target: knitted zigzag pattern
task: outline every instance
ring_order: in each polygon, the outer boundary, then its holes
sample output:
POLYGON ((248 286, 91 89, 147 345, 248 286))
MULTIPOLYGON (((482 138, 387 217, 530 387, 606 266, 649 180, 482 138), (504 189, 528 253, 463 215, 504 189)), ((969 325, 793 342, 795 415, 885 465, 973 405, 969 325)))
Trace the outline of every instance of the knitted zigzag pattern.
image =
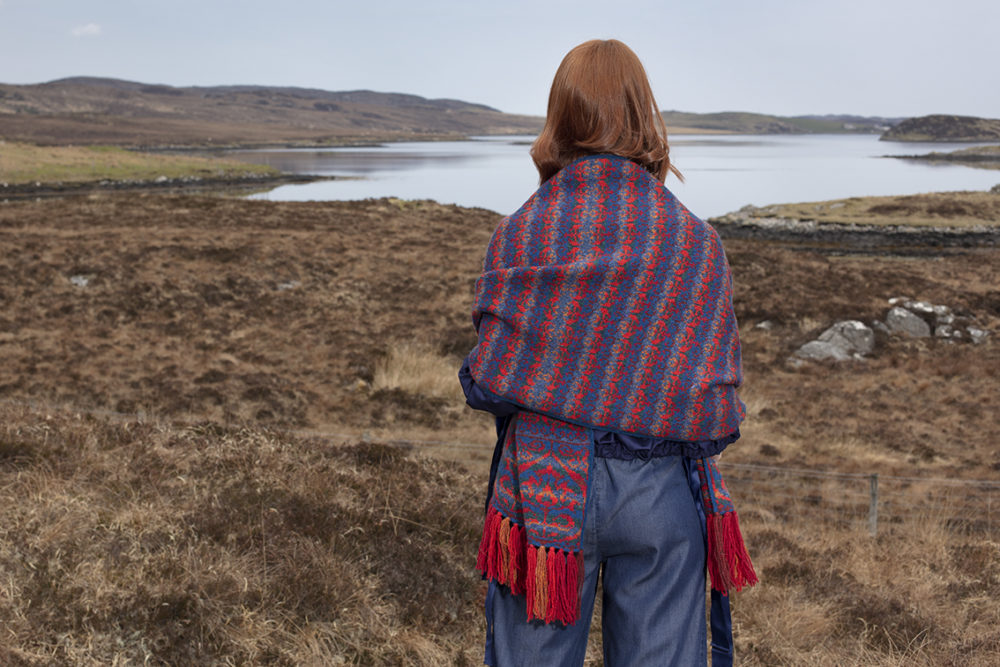
POLYGON ((593 155, 573 162, 545 183, 519 210, 500 223, 488 247, 483 274, 477 283, 473 317, 480 337, 469 358, 472 375, 481 387, 520 406, 571 422, 620 432, 690 441, 720 439, 736 432, 745 410, 734 389, 742 382, 738 333, 732 309, 730 271, 715 229, 695 217, 650 173, 625 158, 593 155))
POLYGON ((529 412, 520 412, 509 428, 503 454, 498 466, 494 493, 488 509, 476 567, 490 579, 509 586, 512 593, 526 595, 527 619, 537 618, 550 622, 575 623, 579 614, 579 598, 583 577, 582 537, 591 448, 587 429, 529 412))

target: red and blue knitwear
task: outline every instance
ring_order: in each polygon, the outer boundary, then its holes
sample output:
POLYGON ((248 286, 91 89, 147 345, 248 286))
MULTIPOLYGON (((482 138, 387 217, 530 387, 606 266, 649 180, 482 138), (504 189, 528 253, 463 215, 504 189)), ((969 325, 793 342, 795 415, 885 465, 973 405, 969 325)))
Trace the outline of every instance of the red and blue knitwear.
POLYGON ((745 411, 736 391, 742 380, 739 336, 732 304, 731 276, 720 239, 713 228, 696 217, 653 175, 632 160, 612 155, 590 155, 570 163, 540 187, 519 210, 501 221, 488 246, 482 275, 477 282, 473 319, 479 338, 460 374, 469 405, 497 414, 498 446, 494 455, 486 520, 477 565, 486 577, 526 596, 527 617, 572 624, 578 618, 578 583, 582 581, 580 543, 591 456, 627 459, 679 455, 696 462, 705 513, 713 589, 723 594, 757 581, 739 534, 735 511, 712 458, 737 439, 745 411))

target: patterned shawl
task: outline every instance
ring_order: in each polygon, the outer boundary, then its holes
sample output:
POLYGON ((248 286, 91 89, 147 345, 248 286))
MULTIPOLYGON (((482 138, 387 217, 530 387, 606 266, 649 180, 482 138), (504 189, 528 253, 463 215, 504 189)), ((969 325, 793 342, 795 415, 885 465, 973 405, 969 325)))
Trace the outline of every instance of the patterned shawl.
POLYGON ((694 216, 650 173, 627 159, 611 156, 595 156, 575 161, 550 178, 518 211, 501 222, 488 247, 483 274, 477 283, 473 316, 480 338, 469 358, 471 373, 481 387, 520 406, 570 422, 626 433, 690 441, 721 439, 736 432, 745 412, 735 390, 742 380, 738 332, 732 308, 730 271, 716 230, 694 216))
MULTIPOLYGON (((746 411, 735 392, 742 379, 738 331, 732 307, 730 272, 717 232, 688 211, 651 173, 623 157, 600 155, 575 160, 540 187, 518 211, 501 221, 488 247, 483 274, 477 283, 473 317, 479 340, 467 359, 478 387, 523 409, 508 428, 476 565, 489 578, 527 596, 527 617, 572 624, 577 619, 582 578, 582 533, 594 429, 691 442, 732 438, 746 411)), ((713 461, 705 458, 698 468, 705 505, 713 587, 721 592, 757 581, 739 535, 737 518, 713 461)))

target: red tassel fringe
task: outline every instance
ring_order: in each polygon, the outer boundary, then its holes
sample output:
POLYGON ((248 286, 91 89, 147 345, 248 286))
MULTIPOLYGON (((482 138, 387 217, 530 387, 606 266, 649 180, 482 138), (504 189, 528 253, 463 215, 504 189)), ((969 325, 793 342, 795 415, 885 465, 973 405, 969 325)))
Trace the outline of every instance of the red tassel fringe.
POLYGON ((709 514, 707 518, 708 567, 712 588, 725 595, 731 590, 741 591, 745 586, 753 586, 759 581, 744 543, 740 530, 737 513, 734 511, 723 514, 709 514))
POLYGON ((482 539, 479 547, 476 568, 489 579, 508 586, 515 595, 525 595, 528 621, 536 617, 548 623, 557 621, 567 625, 574 624, 579 617, 580 596, 583 580, 583 557, 581 552, 568 553, 561 550, 528 544, 524 528, 511 521, 491 507, 487 512, 482 539))

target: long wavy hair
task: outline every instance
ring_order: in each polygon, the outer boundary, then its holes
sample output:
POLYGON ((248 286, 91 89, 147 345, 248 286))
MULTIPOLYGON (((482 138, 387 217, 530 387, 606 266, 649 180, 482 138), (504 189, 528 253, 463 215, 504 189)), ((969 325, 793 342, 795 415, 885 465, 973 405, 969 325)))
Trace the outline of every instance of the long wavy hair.
POLYGON ((530 153, 543 183, 574 159, 590 154, 609 153, 628 158, 644 167, 662 182, 671 171, 683 182, 683 176, 670 162, 666 127, 655 100, 644 68, 636 54, 620 40, 589 40, 573 48, 563 59, 554 77, 548 102, 546 121, 542 131, 533 144, 530 153))

